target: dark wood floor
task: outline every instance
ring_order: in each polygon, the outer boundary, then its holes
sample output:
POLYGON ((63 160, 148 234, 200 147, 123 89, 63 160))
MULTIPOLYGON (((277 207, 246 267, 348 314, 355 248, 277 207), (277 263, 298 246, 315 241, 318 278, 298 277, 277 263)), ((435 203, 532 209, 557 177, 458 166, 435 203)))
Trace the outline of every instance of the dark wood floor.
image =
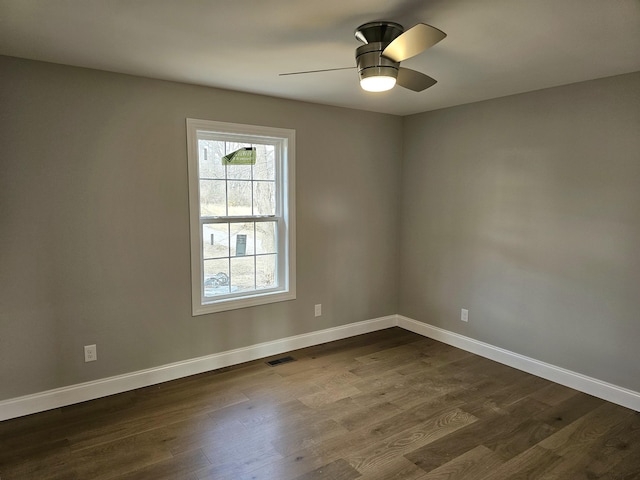
POLYGON ((0 423, 0 479, 141 479, 372 480, 543 479, 547 480, 640 479, 640 414, 398 328, 394 328, 293 352, 296 361, 271 367, 259 361, 0 423))

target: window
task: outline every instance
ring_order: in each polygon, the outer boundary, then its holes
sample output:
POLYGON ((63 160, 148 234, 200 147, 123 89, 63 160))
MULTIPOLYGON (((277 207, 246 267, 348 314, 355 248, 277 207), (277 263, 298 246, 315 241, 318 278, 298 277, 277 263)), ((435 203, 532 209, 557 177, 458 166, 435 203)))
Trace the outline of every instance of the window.
POLYGON ((295 299, 294 150, 295 131, 291 130, 191 119, 187 119, 191 243, 193 315, 209 313, 287 300, 295 299))

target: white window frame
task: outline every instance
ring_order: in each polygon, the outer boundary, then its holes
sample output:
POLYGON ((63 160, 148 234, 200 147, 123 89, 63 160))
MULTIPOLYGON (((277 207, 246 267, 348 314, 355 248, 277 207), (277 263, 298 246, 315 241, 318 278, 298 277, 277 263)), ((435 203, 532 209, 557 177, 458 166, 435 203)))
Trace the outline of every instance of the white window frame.
MULTIPOLYGON (((191 249, 191 270, 192 312, 193 316, 218 312, 296 299, 295 236, 295 130, 269 127, 248 125, 186 118, 189 186, 190 227, 191 249), (278 286, 272 289, 229 294, 219 298, 205 297, 204 292, 203 240, 202 229, 207 220, 200 216, 200 181, 198 155, 198 132, 205 132, 222 135, 233 141, 243 141, 248 143, 252 140, 274 142, 280 146, 280 155, 276 154, 276 213, 273 219, 278 221, 278 286)), ((246 216, 241 218, 249 219, 261 217, 246 216)))

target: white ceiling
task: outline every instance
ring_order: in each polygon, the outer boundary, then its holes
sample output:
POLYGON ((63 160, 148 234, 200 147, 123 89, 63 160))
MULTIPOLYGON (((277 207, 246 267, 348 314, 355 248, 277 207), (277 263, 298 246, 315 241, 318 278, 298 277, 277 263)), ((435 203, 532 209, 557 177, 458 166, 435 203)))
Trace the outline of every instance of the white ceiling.
POLYGON ((275 96, 360 109, 402 115, 640 70, 640 0, 207 0, 0 0, 0 54, 275 96), (378 94, 361 92, 355 69, 284 77, 278 73, 353 66, 355 48, 361 44, 353 36, 356 26, 375 20, 396 21, 408 28, 421 21, 447 32, 447 39, 401 65, 421 71, 439 80, 435 86, 418 94, 401 88, 378 94))

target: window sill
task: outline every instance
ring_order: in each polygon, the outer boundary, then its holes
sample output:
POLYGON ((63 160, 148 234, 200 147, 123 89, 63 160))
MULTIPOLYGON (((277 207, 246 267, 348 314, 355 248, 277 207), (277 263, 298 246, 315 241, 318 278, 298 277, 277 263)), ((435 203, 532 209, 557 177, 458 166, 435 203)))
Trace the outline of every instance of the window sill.
POLYGON ((249 296, 245 296, 242 298, 235 298, 216 300, 206 303, 194 304, 192 315, 193 316, 215 313, 268 304, 292 300, 296 299, 296 295, 294 291, 287 291, 285 292, 274 292, 249 296))

